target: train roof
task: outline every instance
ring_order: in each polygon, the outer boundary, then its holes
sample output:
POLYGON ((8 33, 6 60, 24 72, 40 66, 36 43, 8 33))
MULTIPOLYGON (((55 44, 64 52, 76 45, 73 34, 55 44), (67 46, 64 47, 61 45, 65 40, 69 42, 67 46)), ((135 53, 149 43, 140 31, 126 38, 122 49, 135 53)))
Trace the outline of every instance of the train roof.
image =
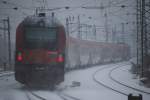
POLYGON ((121 46, 128 47, 128 45, 126 44, 119 43, 115 43, 101 42, 94 41, 86 40, 80 40, 76 38, 70 37, 69 36, 69 41, 73 43, 78 43, 83 46, 88 46, 92 47, 96 46, 100 47, 98 46, 107 46, 112 47, 121 46))
POLYGON ((44 27, 54 27, 63 26, 57 18, 53 16, 49 16, 43 15, 44 16, 36 15, 30 15, 32 16, 28 16, 23 20, 22 24, 26 26, 34 26, 32 27, 36 26, 35 27, 39 26, 44 27))

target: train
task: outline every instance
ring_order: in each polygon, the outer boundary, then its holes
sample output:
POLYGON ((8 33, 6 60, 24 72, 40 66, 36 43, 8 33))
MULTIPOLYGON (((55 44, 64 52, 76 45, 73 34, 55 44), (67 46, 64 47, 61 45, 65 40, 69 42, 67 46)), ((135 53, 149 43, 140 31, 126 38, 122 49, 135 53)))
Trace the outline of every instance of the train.
POLYGON ((44 13, 38 13, 40 14, 29 16, 27 16, 18 26, 16 30, 16 40, 15 63, 15 79, 19 82, 26 85, 43 86, 53 87, 57 84, 62 83, 60 82, 64 81, 64 76, 66 71, 76 69, 90 67, 94 65, 99 64, 111 62, 115 62, 129 59, 130 49, 128 45, 123 43, 109 43, 92 41, 79 39, 69 36, 63 24, 60 23, 54 15, 48 16, 44 13))

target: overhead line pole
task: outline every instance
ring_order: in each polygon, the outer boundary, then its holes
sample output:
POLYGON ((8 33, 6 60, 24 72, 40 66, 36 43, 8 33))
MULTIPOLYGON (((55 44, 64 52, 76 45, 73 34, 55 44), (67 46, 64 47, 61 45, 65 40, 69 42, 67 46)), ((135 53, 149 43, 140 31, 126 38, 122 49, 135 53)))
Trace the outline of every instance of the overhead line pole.
POLYGON ((141 48, 142 48, 141 52, 142 56, 141 69, 141 77, 143 77, 144 71, 144 33, 145 35, 144 29, 145 26, 144 23, 145 18, 144 20, 145 12, 144 14, 145 8, 145 0, 142 0, 141 2, 142 6, 141 11, 141 26, 142 24, 141 33, 141 48))
POLYGON ((10 31, 10 20, 8 16, 7 20, 8 26, 7 25, 8 29, 8 46, 9 58, 9 68, 11 65, 11 44, 10 31))
POLYGON ((80 15, 78 15, 78 38, 81 39, 81 35, 80 26, 81 28, 80 21, 80 15))
POLYGON ((105 28, 106 36, 106 40, 104 41, 108 42, 109 41, 108 30, 108 16, 106 10, 104 15, 105 19, 105 28))
POLYGON ((4 34, 3 32, 4 38, 3 46, 4 50, 3 48, 4 52, 3 50, 4 54, 4 60, 3 64, 4 68, 3 66, 5 72, 7 69, 7 65, 6 67, 7 63, 7 53, 8 55, 7 48, 7 44, 6 40, 7 42, 6 35, 7 34, 6 31, 7 33, 6 27, 7 29, 7 24, 6 26, 7 22, 6 24, 7 19, 3 19, 3 26, 4 24, 3 28, 4 34))
MULTIPOLYGON (((11 63, 11 43, 10 30, 10 20, 8 16, 7 19, 4 19, 4 24, 5 24, 6 21, 7 25, 7 26, 4 25, 4 28, 3 28, 6 33, 6 30, 8 34, 8 59, 9 63, 8 61, 9 67, 10 69, 11 63)), ((5 39, 5 43, 6 41, 6 34, 5 32, 4 35, 5 37, 4 36, 5 39)), ((5 46, 6 48, 6 43, 5 46)))

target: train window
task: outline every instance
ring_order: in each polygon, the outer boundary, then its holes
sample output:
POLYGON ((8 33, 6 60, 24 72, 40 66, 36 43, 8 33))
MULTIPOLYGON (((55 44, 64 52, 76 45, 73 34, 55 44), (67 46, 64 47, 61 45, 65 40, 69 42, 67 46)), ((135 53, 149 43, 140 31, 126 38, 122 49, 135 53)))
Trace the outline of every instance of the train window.
POLYGON ((45 28, 47 29, 43 28, 33 28, 35 27, 29 28, 29 27, 25 29, 25 43, 27 48, 44 48, 52 50, 56 50, 57 38, 57 32, 56 28, 45 28))

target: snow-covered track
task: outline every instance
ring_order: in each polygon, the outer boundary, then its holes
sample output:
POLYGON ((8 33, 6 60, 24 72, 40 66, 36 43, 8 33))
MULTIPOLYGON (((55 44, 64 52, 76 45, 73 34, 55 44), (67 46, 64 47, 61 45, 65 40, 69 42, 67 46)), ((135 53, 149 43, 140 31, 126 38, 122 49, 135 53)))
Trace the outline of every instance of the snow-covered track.
POLYGON ((60 92, 57 93, 57 94, 61 99, 66 100, 81 100, 78 98, 73 96, 60 92))
POLYGON ((33 96, 37 98, 39 100, 47 100, 47 99, 33 92, 31 88, 27 86, 26 85, 27 92, 26 90, 26 95, 28 99, 28 100, 32 100, 31 96, 33 96))
POLYGON ((56 87, 55 92, 61 99, 66 100, 80 100, 80 99, 71 95, 65 93, 63 92, 67 89, 65 88, 59 88, 61 89, 57 88, 56 87))
MULTIPOLYGON (((26 95, 28 99, 28 100, 32 100, 31 96, 33 96, 37 98, 39 100, 50 100, 32 91, 33 90, 29 87, 26 87, 27 90, 26 95)), ((81 100, 79 98, 72 96, 68 94, 63 93, 63 91, 56 91, 58 90, 54 91, 55 94, 59 97, 61 98, 59 99, 66 100, 81 100)), ((52 91, 51 90, 51 92, 52 92, 52 91)))
POLYGON ((14 72, 6 71, 2 72, 0 72, 0 77, 6 76, 10 76, 14 74, 14 72))
POLYGON ((110 68, 110 66, 108 66, 106 67, 101 68, 95 72, 92 76, 94 81, 100 85, 104 87, 117 93, 121 94, 125 96, 128 96, 128 94, 113 88, 110 86, 109 86, 102 82, 98 80, 97 81, 96 74, 104 70, 105 69, 110 68))
POLYGON ((32 100, 29 94, 28 93, 27 91, 26 93, 25 93, 28 100, 32 100))
POLYGON ((112 76, 112 72, 121 67, 124 67, 122 66, 118 66, 120 67, 116 67, 111 70, 110 69, 109 75, 110 79, 116 82, 117 83, 122 85, 128 88, 132 89, 136 91, 150 95, 150 92, 147 92, 143 90, 139 89, 136 88, 123 83, 117 80, 112 76))
POLYGON ((0 72, 0 80, 7 79, 7 78, 12 76, 13 74, 14 76, 14 72, 7 71, 5 72, 0 72))
POLYGON ((125 95, 123 96, 127 96, 131 93, 142 94, 150 95, 150 92, 149 92, 142 90, 139 89, 132 86, 130 86, 127 84, 125 84, 121 82, 120 81, 115 79, 114 76, 112 76, 113 71, 117 70, 118 68, 123 67, 127 65, 129 64, 127 64, 121 65, 117 64, 113 66, 110 66, 104 67, 96 71, 93 75, 93 80, 100 85, 106 88, 108 88, 108 89, 120 94, 125 95), (97 76, 96 76, 99 72, 99 74, 102 73, 103 73, 103 70, 106 74, 104 74, 104 77, 107 75, 107 77, 110 82, 109 83, 105 83, 108 81, 104 82, 102 79, 101 81, 101 77, 99 80, 97 76), (118 87, 120 88, 117 88, 118 87))

